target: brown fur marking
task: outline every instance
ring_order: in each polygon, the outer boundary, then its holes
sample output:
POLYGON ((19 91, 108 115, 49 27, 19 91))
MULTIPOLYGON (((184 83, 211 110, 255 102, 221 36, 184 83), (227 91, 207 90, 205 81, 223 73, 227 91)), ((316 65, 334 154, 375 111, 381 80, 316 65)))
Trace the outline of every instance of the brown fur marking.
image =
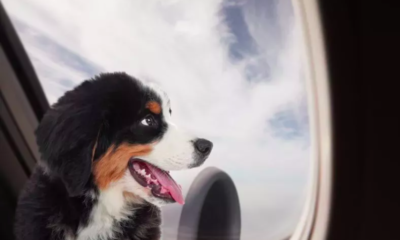
POLYGON ((152 145, 137 145, 123 144, 115 148, 114 145, 110 147, 106 153, 96 162, 93 169, 95 181, 100 189, 106 189, 110 183, 119 179, 122 177, 127 169, 129 160, 132 157, 144 156, 150 153, 152 149, 152 145))
POLYGON ((146 106, 152 113, 156 114, 160 114, 161 112, 161 107, 159 103, 155 101, 149 101, 146 105, 146 106))

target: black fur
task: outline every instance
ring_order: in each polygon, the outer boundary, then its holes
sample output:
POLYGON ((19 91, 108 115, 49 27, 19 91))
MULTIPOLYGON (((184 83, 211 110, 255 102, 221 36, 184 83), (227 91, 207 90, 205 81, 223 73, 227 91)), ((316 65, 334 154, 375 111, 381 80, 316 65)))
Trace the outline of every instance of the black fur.
MULTIPOLYGON (((52 240, 65 239, 65 234, 76 237, 78 226, 86 226, 90 220, 89 215, 97 200, 98 190, 93 180, 92 169, 92 151, 97 140, 97 145, 94 156, 94 161, 104 154, 110 146, 126 142, 143 144, 148 143, 162 136, 167 126, 163 122, 160 116, 154 115, 160 124, 153 128, 142 128, 139 123, 147 114, 152 114, 144 105, 151 100, 160 101, 159 96, 143 86, 140 82, 124 73, 110 73, 100 75, 91 80, 85 81, 73 90, 66 93, 45 115, 36 132, 37 141, 41 155, 41 163, 35 170, 20 196, 16 216, 15 232, 18 240, 52 240)), ((139 206, 131 206, 136 209, 127 220, 114 223, 122 231, 116 235, 116 239, 155 240, 159 238, 160 210, 148 202, 139 206)))

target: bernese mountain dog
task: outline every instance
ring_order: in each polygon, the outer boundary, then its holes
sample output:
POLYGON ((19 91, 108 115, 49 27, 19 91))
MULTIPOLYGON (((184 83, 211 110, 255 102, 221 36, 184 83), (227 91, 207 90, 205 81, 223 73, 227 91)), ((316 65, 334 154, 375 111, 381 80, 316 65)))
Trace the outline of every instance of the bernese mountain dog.
POLYGON ((85 81, 74 89, 65 93, 48 111, 41 121, 36 131, 36 136, 41 158, 20 196, 16 213, 15 231, 17 240, 156 240, 161 238, 160 224, 161 218, 159 206, 171 202, 184 203, 181 188, 170 176, 169 171, 188 169, 199 166, 206 160, 214 145, 208 140, 196 137, 179 129, 171 120, 172 113, 168 96, 157 85, 141 81, 125 73, 118 72, 101 74, 90 80, 85 81))

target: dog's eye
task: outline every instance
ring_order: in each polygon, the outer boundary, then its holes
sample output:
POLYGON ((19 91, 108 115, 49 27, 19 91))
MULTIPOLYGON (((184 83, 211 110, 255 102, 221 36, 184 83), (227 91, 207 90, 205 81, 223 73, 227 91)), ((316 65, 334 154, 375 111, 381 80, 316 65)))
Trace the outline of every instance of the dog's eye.
POLYGON ((142 125, 147 126, 155 126, 157 123, 153 116, 151 115, 147 115, 141 122, 142 125))

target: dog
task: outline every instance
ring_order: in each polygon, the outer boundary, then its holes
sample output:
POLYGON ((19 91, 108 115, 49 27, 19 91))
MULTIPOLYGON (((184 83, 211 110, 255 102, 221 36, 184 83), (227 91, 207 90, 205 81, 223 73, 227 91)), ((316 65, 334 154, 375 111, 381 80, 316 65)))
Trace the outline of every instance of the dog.
POLYGON ((65 93, 46 113, 35 132, 40 153, 41 159, 19 197, 16 214, 15 233, 18 240, 109 240, 113 239, 130 240, 160 240, 161 233, 160 226, 161 222, 160 205, 176 202, 180 204, 184 203, 181 189, 168 172, 199 167, 209 156, 213 147, 212 142, 192 135, 179 129, 171 120, 172 112, 168 95, 157 85, 141 81, 123 72, 114 73, 104 73, 85 81, 74 89, 65 93))

